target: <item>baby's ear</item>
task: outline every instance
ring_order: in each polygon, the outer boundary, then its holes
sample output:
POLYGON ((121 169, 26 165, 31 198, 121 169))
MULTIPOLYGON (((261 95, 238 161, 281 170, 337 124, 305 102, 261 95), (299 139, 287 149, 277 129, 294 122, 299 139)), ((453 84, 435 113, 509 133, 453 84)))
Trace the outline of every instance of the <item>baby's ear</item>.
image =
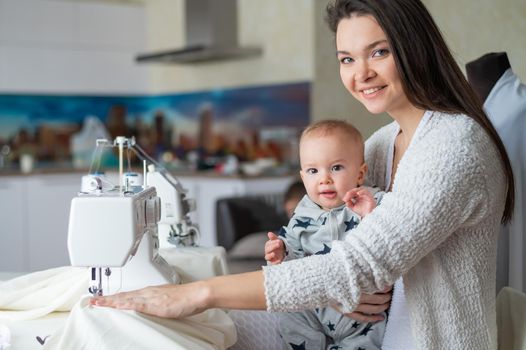
POLYGON ((358 177, 358 184, 359 186, 363 185, 364 181, 365 181, 365 177, 367 173, 368 167, 366 163, 364 162, 360 167, 358 177))

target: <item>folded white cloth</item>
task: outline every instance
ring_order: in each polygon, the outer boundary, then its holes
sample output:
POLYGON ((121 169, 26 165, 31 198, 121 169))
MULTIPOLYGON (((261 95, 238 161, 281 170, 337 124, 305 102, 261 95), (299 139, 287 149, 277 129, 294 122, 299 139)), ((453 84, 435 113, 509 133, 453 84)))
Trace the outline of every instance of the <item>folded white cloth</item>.
POLYGON ((80 299, 82 295, 87 293, 87 288, 89 275, 87 269, 67 266, 51 269, 28 274, 0 283, 0 321, 17 321, 35 319, 56 311, 69 311, 74 305, 80 299))
POLYGON ((93 307, 88 305, 88 298, 83 298, 72 310, 65 326, 56 332, 46 341, 44 349, 62 350, 77 349, 87 350, 152 349, 177 349, 208 350, 225 349, 236 343, 236 330, 233 322, 225 312, 217 309, 210 310, 181 320, 159 318, 134 312, 100 307, 93 307))
POLYGON ((194 281, 205 279, 216 276, 224 275, 228 273, 228 269, 226 263, 226 253, 224 248, 219 246, 213 247, 188 247, 166 248, 159 250, 159 254, 172 266, 176 269, 181 278, 184 283, 194 281))

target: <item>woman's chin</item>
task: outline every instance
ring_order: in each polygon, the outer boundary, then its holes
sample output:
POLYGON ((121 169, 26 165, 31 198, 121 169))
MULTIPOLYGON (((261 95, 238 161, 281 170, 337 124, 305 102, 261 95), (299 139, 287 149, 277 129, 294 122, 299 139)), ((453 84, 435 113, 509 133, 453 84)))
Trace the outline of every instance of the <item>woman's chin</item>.
POLYGON ((367 105, 365 106, 368 112, 372 114, 380 114, 386 112, 385 108, 378 106, 367 106, 367 105))

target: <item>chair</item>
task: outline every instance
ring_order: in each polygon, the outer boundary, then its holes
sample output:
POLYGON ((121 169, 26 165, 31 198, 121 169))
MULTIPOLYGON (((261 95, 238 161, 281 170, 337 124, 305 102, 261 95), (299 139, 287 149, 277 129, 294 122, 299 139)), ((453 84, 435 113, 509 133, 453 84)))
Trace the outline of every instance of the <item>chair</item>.
POLYGON ((504 287, 498 294, 496 303, 498 335, 498 348, 501 350, 526 350, 526 294, 509 287, 504 287))
POLYGON ((227 258, 230 272, 234 273, 257 270, 266 263, 264 259, 264 245, 267 239, 267 231, 276 231, 282 226, 287 224, 288 220, 282 206, 282 194, 270 194, 266 195, 254 195, 223 198, 216 201, 216 222, 217 242, 227 250, 227 258))

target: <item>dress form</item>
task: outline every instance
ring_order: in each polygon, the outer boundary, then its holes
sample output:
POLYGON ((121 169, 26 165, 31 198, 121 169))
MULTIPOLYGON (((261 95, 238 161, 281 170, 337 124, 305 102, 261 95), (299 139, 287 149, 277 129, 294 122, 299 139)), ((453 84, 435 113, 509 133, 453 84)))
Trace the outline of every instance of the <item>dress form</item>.
POLYGON ((493 87, 505 71, 511 67, 507 54, 504 52, 498 52, 496 53, 488 53, 466 64, 467 79, 474 90, 483 103, 485 101, 493 87))

